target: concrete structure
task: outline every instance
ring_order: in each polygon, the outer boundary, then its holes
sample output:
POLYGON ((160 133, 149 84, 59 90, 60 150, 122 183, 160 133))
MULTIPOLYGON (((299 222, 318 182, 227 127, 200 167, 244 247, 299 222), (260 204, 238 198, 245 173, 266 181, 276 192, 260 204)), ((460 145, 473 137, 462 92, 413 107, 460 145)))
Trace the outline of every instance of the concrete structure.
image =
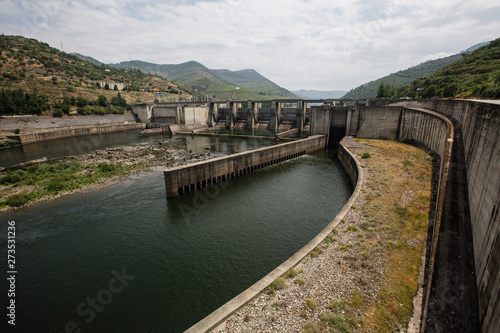
POLYGON ((165 185, 167 197, 172 197, 222 181, 246 174, 265 167, 325 148, 326 143, 325 136, 318 135, 304 139, 263 148, 204 161, 168 169, 164 171, 165 185))
POLYGON ((224 320, 253 299, 276 279, 284 274, 290 269, 294 267, 314 250, 338 225, 345 216, 358 197, 361 191, 361 185, 363 182, 363 173, 360 165, 356 158, 352 155, 346 147, 348 143, 345 141, 339 145, 339 159, 346 170, 355 187, 352 195, 339 213, 319 234, 287 260, 271 272, 247 289, 184 332, 189 333, 209 332, 221 324, 224 320))
POLYGON ((78 136, 116 132, 137 129, 145 128, 145 124, 136 122, 135 118, 130 114, 124 114, 122 115, 84 116, 75 116, 59 118, 31 116, 21 117, 13 117, 1 119, 0 124, 4 130, 19 128, 21 130, 20 134, 14 135, 8 135, 9 138, 19 140, 22 145, 38 142, 78 136))
POLYGON ((500 330, 500 216, 499 212, 500 202, 500 105, 486 102, 429 100, 430 101, 417 101, 405 104, 437 111, 455 120, 460 127, 463 141, 463 153, 465 162, 474 251, 474 258, 479 300, 479 307, 481 327, 483 332, 496 332, 500 330))
POLYGON ((310 104, 320 104, 333 106, 346 103, 342 100, 306 100, 298 99, 276 100, 238 100, 199 102, 166 102, 160 98, 157 102, 137 104, 133 106, 132 111, 140 121, 146 123, 150 127, 170 126, 171 124, 182 125, 203 125, 209 127, 214 127, 224 124, 226 128, 264 128, 278 132, 295 128, 302 132, 309 120, 310 104))
MULTIPOLYGON (((374 106, 338 106, 333 103, 310 107, 308 113, 311 135, 323 135, 329 144, 338 142, 338 138, 347 135, 369 138, 397 139, 410 139, 421 143, 441 156, 434 221, 430 220, 432 237, 428 250, 430 254, 427 264, 427 289, 424 304, 422 323, 422 332, 428 319, 430 293, 442 294, 446 308, 471 308, 473 312, 479 296, 479 319, 482 332, 496 332, 500 330, 500 219, 499 215, 500 199, 500 104, 474 101, 433 100, 429 101, 405 101, 387 106, 380 102, 366 103, 374 106), (441 274, 441 265, 452 258, 457 257, 447 276, 432 277, 435 272, 441 274), (463 248, 450 250, 450 246, 454 246, 458 243, 472 243, 474 247, 472 267, 466 257, 472 257, 472 250, 467 250, 467 244, 463 248), (473 275, 477 284, 477 296, 475 288, 469 288, 460 283, 473 275), (465 190, 461 189, 460 169, 464 165, 465 190)), ((214 328, 228 316, 249 301, 275 279, 301 260, 296 255, 244 292, 193 327, 187 332, 204 332, 214 328)), ((272 118, 282 120, 283 109, 276 105, 270 107, 260 106, 258 114, 267 114, 272 125, 272 118)), ((339 157, 352 180, 356 181, 354 162, 348 162, 347 152, 340 144, 339 157)), ((450 320, 461 320, 451 311, 445 311, 450 320)), ((198 186, 190 184, 189 189, 198 186)))

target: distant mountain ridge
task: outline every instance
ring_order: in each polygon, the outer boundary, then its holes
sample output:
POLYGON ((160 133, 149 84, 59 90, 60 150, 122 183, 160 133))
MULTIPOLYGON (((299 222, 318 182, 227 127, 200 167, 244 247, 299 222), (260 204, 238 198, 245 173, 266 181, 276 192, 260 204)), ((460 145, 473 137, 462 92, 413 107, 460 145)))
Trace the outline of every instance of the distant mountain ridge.
POLYGON ((193 88, 206 95, 220 99, 273 99, 291 97, 295 96, 293 93, 279 86, 256 71, 252 69, 248 69, 233 71, 226 69, 210 69, 198 62, 194 61, 190 61, 180 64, 157 64, 134 60, 109 65, 116 68, 125 69, 136 68, 142 71, 154 73, 193 88))
POLYGON ((407 85, 414 81, 415 79, 428 76, 446 66, 461 59, 462 58, 462 54, 469 53, 479 48, 488 44, 490 42, 483 42, 472 46, 458 54, 443 58, 434 60, 430 60, 404 70, 399 71, 375 80, 364 84, 353 89, 343 96, 345 98, 354 98, 358 99, 369 98, 375 98, 381 82, 394 88, 399 88, 407 85))

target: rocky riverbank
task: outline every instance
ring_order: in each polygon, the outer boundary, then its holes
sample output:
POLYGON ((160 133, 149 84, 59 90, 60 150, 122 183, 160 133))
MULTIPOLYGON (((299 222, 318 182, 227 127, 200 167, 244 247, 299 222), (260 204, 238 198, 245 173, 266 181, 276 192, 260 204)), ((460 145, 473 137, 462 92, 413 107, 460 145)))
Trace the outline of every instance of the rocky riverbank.
POLYGON ((131 175, 148 171, 155 167, 173 167, 212 158, 213 154, 195 154, 182 149, 156 144, 140 144, 136 145, 108 148, 82 155, 72 156, 51 160, 43 159, 26 163, 14 170, 5 171, 0 174, 0 210, 5 210, 55 198, 72 193, 98 189, 108 186, 113 183, 124 180, 131 175))

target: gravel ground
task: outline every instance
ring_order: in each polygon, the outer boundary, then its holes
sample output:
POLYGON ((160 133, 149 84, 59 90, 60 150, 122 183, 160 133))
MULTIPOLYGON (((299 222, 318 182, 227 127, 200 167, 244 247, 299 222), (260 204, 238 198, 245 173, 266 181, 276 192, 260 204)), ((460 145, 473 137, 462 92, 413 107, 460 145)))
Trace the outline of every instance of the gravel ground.
MULTIPOLYGON (((297 277, 286 278, 286 287, 271 294, 263 292, 231 316, 212 332, 303 332, 308 322, 319 324, 322 313, 329 310, 328 306, 334 301, 351 300, 356 292, 362 292, 365 303, 378 302, 375 298, 379 291, 384 274, 387 255, 385 251, 371 251, 368 259, 361 256, 360 242, 385 246, 387 241, 383 233, 369 232, 362 233, 355 231, 347 231, 347 226, 355 226, 361 231, 363 223, 366 219, 361 209, 367 201, 366 194, 377 197, 385 194, 375 187, 367 186, 374 179, 383 175, 384 171, 369 167, 366 160, 360 160, 365 176, 363 189, 352 208, 341 223, 337 227, 338 232, 334 232, 332 244, 322 243, 322 253, 316 257, 308 256, 295 268, 298 273, 297 277), (312 304, 306 305, 306 299, 313 299, 317 307, 312 304), (302 285, 295 282, 298 277, 306 283, 302 285)), ((331 327, 318 325, 308 332, 342 332, 331 327)), ((401 206, 413 199, 412 190, 405 190, 400 200, 401 206)), ((370 151, 374 148, 357 144, 357 147, 350 147, 351 151, 360 153, 370 151)), ((360 322, 359 311, 347 309, 344 314, 360 322)), ((422 242, 416 239, 408 239, 407 244, 411 247, 421 246, 422 242)), ((348 330, 356 331, 360 324, 356 324, 348 330)), ((406 331, 406 328, 399 327, 399 331, 406 331)))

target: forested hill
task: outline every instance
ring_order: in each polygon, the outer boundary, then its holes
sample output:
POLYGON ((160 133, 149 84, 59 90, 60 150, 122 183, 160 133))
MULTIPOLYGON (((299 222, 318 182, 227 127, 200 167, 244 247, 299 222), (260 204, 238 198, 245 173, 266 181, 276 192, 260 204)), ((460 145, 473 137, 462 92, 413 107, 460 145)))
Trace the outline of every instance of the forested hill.
POLYGON ((462 59, 462 54, 471 52, 489 43, 486 42, 477 44, 463 51, 459 54, 435 60, 431 60, 412 67, 383 77, 373 81, 369 82, 351 90, 343 98, 373 98, 377 97, 377 93, 381 84, 389 86, 392 90, 403 87, 409 84, 417 78, 425 77, 437 71, 445 66, 462 59))
POLYGON ((436 97, 447 98, 451 97, 472 98, 500 98, 500 37, 486 45, 472 52, 461 55, 461 59, 442 68, 433 74, 425 78, 420 78, 415 80, 401 90, 398 95, 413 97, 420 97, 429 98, 436 97))
POLYGON ((68 113, 77 109, 77 98, 81 108, 86 107, 86 112, 92 113, 96 110, 100 112, 110 111, 106 106, 112 106, 110 101, 120 93, 120 104, 141 101, 145 102, 154 100, 154 92, 159 91, 170 93, 173 99, 178 98, 190 99, 192 95, 191 90, 181 85, 154 74, 146 73, 136 69, 131 70, 119 69, 105 65, 97 65, 73 55, 58 50, 43 42, 18 36, 12 36, 0 35, 0 114, 35 114, 52 113, 55 107, 64 104, 64 111, 68 113), (99 104, 99 97, 103 108, 98 110, 93 104, 99 104))

